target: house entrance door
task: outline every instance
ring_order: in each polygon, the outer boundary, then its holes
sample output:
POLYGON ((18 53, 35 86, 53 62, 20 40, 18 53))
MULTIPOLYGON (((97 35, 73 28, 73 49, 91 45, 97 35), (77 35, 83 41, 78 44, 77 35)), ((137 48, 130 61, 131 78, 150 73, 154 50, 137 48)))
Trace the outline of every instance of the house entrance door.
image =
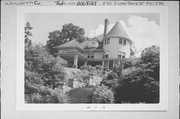
POLYGON ((113 60, 110 60, 109 63, 109 68, 113 68, 113 60))

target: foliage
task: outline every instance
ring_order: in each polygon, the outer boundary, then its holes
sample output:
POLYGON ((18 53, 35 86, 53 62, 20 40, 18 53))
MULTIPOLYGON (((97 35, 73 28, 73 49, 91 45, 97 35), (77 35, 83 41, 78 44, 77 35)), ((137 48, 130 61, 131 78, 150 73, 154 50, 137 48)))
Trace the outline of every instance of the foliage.
MULTIPOLYGON (((112 71, 116 74, 116 77, 120 77, 124 68, 124 62, 121 62, 120 64, 114 67, 113 67, 112 71)), ((114 78, 115 78, 115 77, 114 76, 114 78)))
POLYGON ((75 39, 80 40, 82 39, 85 33, 84 29, 79 27, 79 26, 74 25, 71 23, 67 24, 66 24, 61 27, 63 27, 62 30, 61 29, 63 39, 67 40, 67 39, 71 40, 75 39))
POLYGON ((137 66, 137 68, 142 61, 138 58, 128 58, 130 59, 125 59, 124 62, 124 69, 135 66, 137 66))
POLYGON ((61 65, 56 58, 55 58, 47 53, 47 52, 43 46, 39 45, 33 46, 34 45, 30 46, 25 55, 25 95, 26 95, 25 99, 27 103, 60 103, 67 102, 67 97, 59 87, 59 85, 61 82, 65 82, 64 77, 65 73, 62 66, 61 65), (58 88, 59 90, 59 91, 57 90, 58 88))
POLYGON ((112 95, 114 95, 113 91, 104 85, 100 85, 102 86, 98 86, 96 87, 94 92, 93 93, 93 97, 92 102, 95 103, 113 103, 114 101, 114 96, 112 95))
POLYGON ((158 47, 152 46, 153 47, 146 48, 142 53, 142 59, 141 57, 142 62, 140 64, 127 68, 121 72, 123 73, 119 79, 119 84, 115 90, 115 102, 118 103, 128 102, 129 103, 158 103, 159 101, 159 52, 158 47))
POLYGON ((37 46, 31 46, 27 52, 26 51, 25 58, 26 62, 25 63, 25 68, 30 71, 38 73, 41 77, 44 82, 44 85, 54 88, 58 86, 58 84, 61 80, 62 83, 64 81, 64 77, 65 73, 63 70, 63 66, 62 68, 61 64, 57 58, 55 58, 51 55, 49 55, 44 47, 40 45, 35 45, 37 46))
POLYGON ((25 28, 25 45, 30 46, 32 44, 31 41, 30 36, 31 38, 32 34, 31 31, 33 27, 31 26, 29 22, 27 22, 25 28))
POLYGON ((156 46, 150 46, 152 47, 145 48, 142 52, 141 56, 141 60, 145 63, 149 62, 153 63, 151 62, 159 62, 159 52, 160 48, 156 46))
POLYGON ((25 97, 26 102, 29 103, 67 103, 69 99, 68 99, 67 95, 64 94, 62 90, 57 88, 55 89, 54 90, 45 86, 41 86, 38 88, 38 92, 30 94, 26 94, 25 97))
POLYGON ((65 24, 63 25, 61 30, 57 30, 50 32, 48 37, 49 39, 46 44, 46 46, 50 54, 55 55, 54 53, 57 53, 57 49, 53 48, 55 47, 65 43, 74 39, 75 39, 80 42, 81 42, 87 39, 87 38, 84 37, 85 32, 84 29, 78 26, 71 24, 73 23, 67 23, 69 24, 65 24))
POLYGON ((100 65, 94 66, 94 67, 90 65, 86 66, 88 65, 85 65, 80 68, 82 71, 85 71, 91 74, 98 75, 98 76, 102 76, 103 74, 102 75, 103 71, 102 66, 100 65))
POLYGON ((137 69, 136 71, 132 71, 132 73, 123 76, 121 81, 118 83, 120 84, 116 89, 115 98, 116 102, 120 103, 123 102, 140 103, 138 102, 154 103, 158 103, 159 95, 159 81, 151 77, 150 74, 154 71, 147 69, 137 69))
POLYGON ((32 35, 31 30, 32 28, 28 22, 25 27, 25 101, 28 103, 64 103, 68 101, 68 98, 60 87, 61 82, 65 82, 64 77, 65 72, 64 71, 58 59, 49 54, 48 53, 45 47, 41 45, 33 45, 30 38, 32 35))

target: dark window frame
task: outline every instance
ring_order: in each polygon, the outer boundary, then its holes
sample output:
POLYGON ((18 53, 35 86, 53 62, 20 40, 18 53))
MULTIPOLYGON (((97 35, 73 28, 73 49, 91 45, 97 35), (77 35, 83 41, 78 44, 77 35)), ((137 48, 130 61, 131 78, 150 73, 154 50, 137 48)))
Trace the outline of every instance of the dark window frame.
POLYGON ((103 57, 104 58, 108 58, 109 56, 109 52, 107 51, 108 52, 104 52, 103 57))
POLYGON ((121 44, 123 44, 123 39, 119 38, 119 44, 123 45, 121 44))
POLYGON ((94 54, 89 54, 88 52, 87 58, 90 59, 94 59, 94 54))
POLYGON ((126 39, 123 39, 123 45, 126 45, 126 39))

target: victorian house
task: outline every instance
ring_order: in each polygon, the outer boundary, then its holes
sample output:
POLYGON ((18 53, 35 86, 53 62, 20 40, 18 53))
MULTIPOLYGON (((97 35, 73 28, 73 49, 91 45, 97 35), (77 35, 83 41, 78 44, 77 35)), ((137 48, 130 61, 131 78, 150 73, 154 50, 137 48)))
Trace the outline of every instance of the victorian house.
POLYGON ((54 48, 57 48, 59 52, 58 51, 57 55, 64 59, 68 61, 68 64, 72 64, 72 66, 76 68, 81 66, 84 65, 94 65, 92 66, 98 65, 102 65, 104 69, 105 68, 111 68, 115 66, 116 65, 120 64, 120 61, 124 58, 130 58, 134 53, 134 51, 132 47, 133 46, 133 42, 132 41, 128 36, 126 32, 122 26, 120 22, 116 22, 114 26, 108 31, 109 22, 108 19, 105 19, 104 24, 104 33, 89 40, 83 41, 85 42, 80 43, 75 39, 59 46, 54 48))

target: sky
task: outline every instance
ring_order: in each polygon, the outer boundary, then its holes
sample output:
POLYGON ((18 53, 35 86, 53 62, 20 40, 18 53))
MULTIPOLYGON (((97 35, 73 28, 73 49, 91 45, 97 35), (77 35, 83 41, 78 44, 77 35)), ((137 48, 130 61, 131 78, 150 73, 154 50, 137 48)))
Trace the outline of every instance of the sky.
POLYGON ((104 29, 104 21, 107 17, 109 21, 109 28, 110 30, 117 21, 121 22, 121 23, 131 40, 134 42, 136 50, 140 52, 141 51, 145 48, 150 46, 153 45, 159 45, 159 41, 164 39, 161 39, 161 31, 159 14, 157 13, 29 13, 27 14, 26 15, 25 22, 29 22, 33 28, 32 31, 33 36, 31 38, 32 42, 35 43, 39 43, 46 44, 47 40, 49 40, 48 38, 49 32, 51 32, 55 30, 61 30, 63 25, 69 23, 73 23, 73 24, 83 28, 85 31, 85 36, 90 37, 90 38, 103 33, 104 29))

